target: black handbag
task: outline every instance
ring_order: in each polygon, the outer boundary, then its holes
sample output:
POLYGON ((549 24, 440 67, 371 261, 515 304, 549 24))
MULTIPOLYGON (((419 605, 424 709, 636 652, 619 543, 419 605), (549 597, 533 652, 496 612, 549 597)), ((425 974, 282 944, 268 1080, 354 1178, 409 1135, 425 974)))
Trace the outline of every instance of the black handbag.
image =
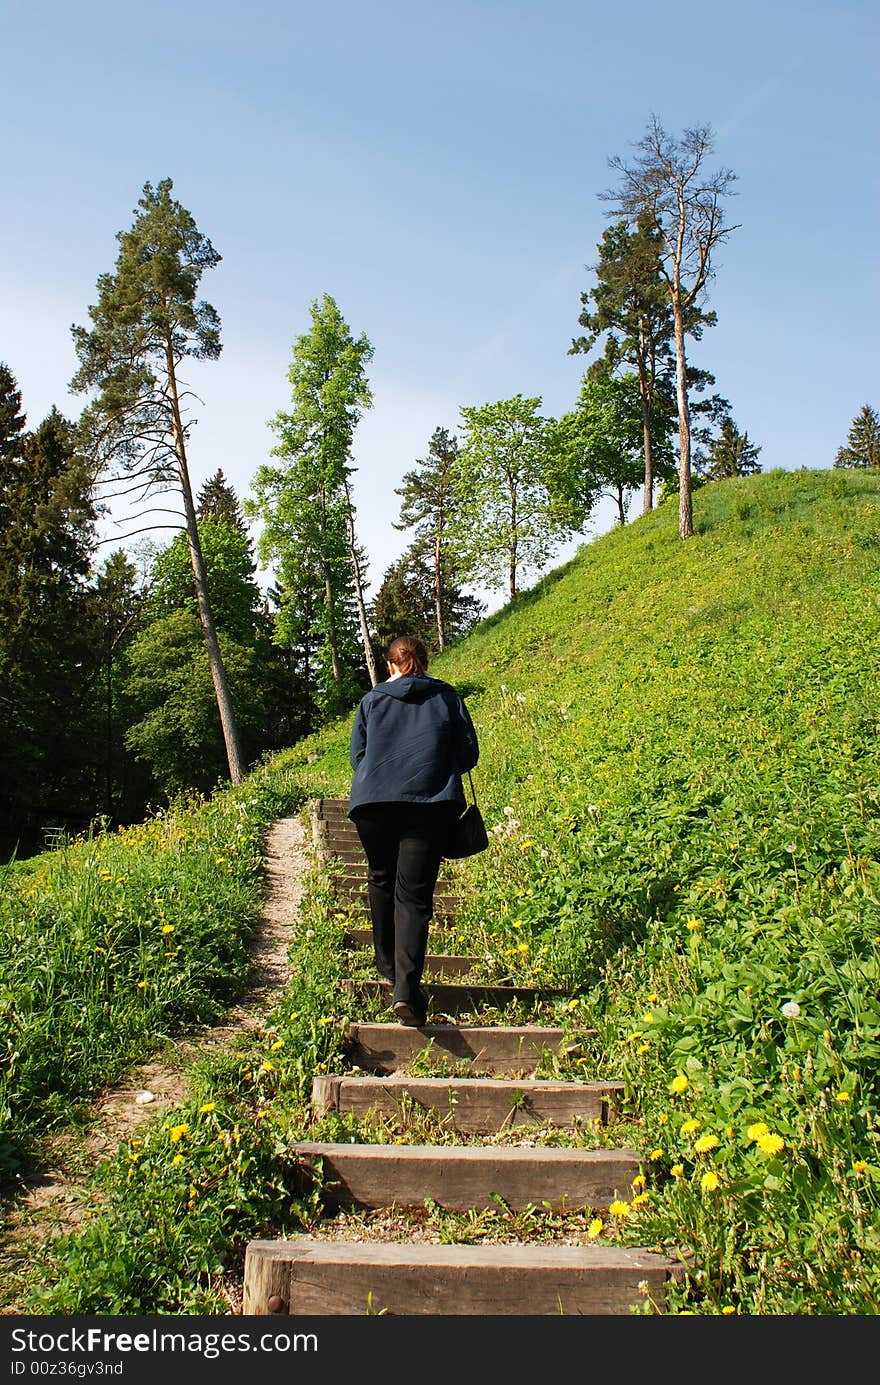
POLYGON ((471 774, 468 770, 468 775, 473 801, 455 822, 444 845, 443 856, 449 859, 462 859, 479 853, 487 848, 489 839, 480 808, 478 807, 471 774))

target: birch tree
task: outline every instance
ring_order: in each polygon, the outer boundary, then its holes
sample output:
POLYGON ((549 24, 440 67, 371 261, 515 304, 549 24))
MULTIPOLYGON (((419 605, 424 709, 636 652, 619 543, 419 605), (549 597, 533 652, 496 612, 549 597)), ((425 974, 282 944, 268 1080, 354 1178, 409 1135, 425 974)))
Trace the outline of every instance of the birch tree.
POLYGON ((354 470, 350 460, 353 437, 358 420, 373 401, 365 369, 374 352, 365 334, 355 339, 332 296, 326 294, 310 306, 311 328, 295 340, 288 377, 291 388, 291 408, 278 413, 270 425, 279 437, 272 453, 279 461, 259 468, 253 482, 254 497, 244 505, 247 513, 264 521, 257 549, 263 562, 276 564, 280 575, 280 629, 283 633, 286 595, 300 592, 303 573, 314 572, 319 599, 315 609, 316 622, 319 700, 325 715, 339 715, 357 692, 351 672, 351 616, 355 598, 355 576, 352 558, 353 515, 347 486, 354 470))

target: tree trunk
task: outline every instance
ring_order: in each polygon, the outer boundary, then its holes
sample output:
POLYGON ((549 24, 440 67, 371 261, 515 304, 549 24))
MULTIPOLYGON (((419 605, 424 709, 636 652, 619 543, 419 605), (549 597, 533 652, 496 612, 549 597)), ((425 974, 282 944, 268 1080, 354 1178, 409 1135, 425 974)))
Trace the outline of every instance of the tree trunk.
POLYGON ((645 467, 643 506, 643 513, 647 513, 653 509, 653 473, 651 419, 651 408, 653 392, 653 378, 649 379, 648 365, 646 359, 646 332, 644 326, 644 319, 640 317, 638 360, 637 358, 643 426, 643 444, 645 467))
POLYGON ((442 652, 446 646, 446 635, 442 596, 442 515, 438 522, 437 532, 435 537, 434 566, 435 613, 438 637, 438 648, 442 652))
POLYGON ((338 643, 335 620, 333 610, 333 591, 332 574, 328 563, 324 561, 322 565, 323 569, 325 593, 325 607, 327 619, 327 635, 330 651, 332 672, 337 691, 337 708, 341 708, 342 696, 342 675, 338 649, 338 643))
POLYGON ((679 463, 680 492, 679 507, 679 538, 693 537, 689 412, 686 381, 686 361, 683 313, 680 290, 676 289, 672 295, 676 352, 676 381, 679 427, 680 456, 679 463))
POLYGON ((368 627, 357 551, 353 509, 348 484, 346 483, 345 490, 348 512, 348 540, 354 578, 359 622, 366 663, 371 681, 371 686, 375 687, 379 680, 368 627))
POLYGON ((626 522, 626 513, 624 505, 624 487, 619 484, 616 487, 615 501, 618 508, 618 517, 620 525, 624 526, 626 522))
POLYGON ((196 512, 189 478, 173 355, 169 344, 166 353, 169 386, 172 404, 172 425, 179 477, 186 519, 186 527, 200 619, 207 651, 224 738, 230 775, 233 784, 240 784, 247 773, 239 742, 233 705, 212 614, 205 566, 199 537, 196 512))

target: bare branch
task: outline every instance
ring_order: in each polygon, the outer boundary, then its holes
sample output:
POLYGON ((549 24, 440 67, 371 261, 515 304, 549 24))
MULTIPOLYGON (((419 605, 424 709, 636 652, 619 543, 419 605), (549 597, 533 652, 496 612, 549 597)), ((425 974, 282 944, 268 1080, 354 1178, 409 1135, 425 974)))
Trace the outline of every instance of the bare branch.
POLYGON ((182 526, 178 525, 151 525, 143 528, 132 531, 128 534, 117 536, 111 536, 108 538, 97 541, 96 546, 102 546, 110 542, 119 543, 123 542, 139 534, 167 530, 181 531, 182 526))

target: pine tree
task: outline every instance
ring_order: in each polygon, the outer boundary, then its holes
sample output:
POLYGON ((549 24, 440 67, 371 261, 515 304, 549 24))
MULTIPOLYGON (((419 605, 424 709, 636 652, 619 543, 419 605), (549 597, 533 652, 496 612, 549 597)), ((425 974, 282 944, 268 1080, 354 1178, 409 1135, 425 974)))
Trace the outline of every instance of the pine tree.
POLYGON ((457 437, 451 437, 445 428, 437 427, 431 437, 426 458, 417 460, 415 468, 405 473, 402 486, 394 491, 401 497, 400 517, 394 528, 401 530, 411 530, 415 539, 431 558, 436 646, 442 652, 450 636, 450 611, 444 594, 454 590, 454 576, 461 566, 461 558, 449 536, 460 504, 457 491, 460 455, 457 437))
MULTIPOLYGON (((436 615, 436 598, 432 553, 417 540, 396 562, 388 567, 370 609, 371 629, 380 654, 384 653, 391 641, 399 635, 410 635, 421 639, 432 656, 440 652, 436 615)), ((485 604, 453 584, 445 583, 441 592, 446 643, 465 636, 485 613, 485 604)))
POLYGON ((226 479, 222 469, 218 469, 216 473, 205 482, 198 494, 196 514, 199 519, 209 518, 224 523, 243 534, 248 534, 247 525, 236 492, 226 479))
POLYGON ((95 537, 90 472, 74 447, 74 428, 55 407, 33 433, 22 432, 19 398, 7 379, 3 399, 3 441, 0 451, 0 491, 3 497, 3 525, 0 531, 0 714, 5 732, 0 740, 0 797, 11 815, 39 820, 53 813, 64 819, 80 814, 88 821, 90 775, 84 730, 84 696, 94 658, 87 616, 86 584, 95 537))
POLYGON ((717 480, 729 477, 752 475, 762 470, 757 460, 762 448, 750 442, 747 432, 741 434, 731 417, 725 417, 721 423, 719 436, 713 440, 708 450, 704 471, 708 480, 717 480))
POLYGON ((877 413, 870 405, 866 404, 862 408, 849 429, 846 445, 839 448, 836 454, 834 463, 835 467, 859 468, 880 467, 880 418, 877 413))
POLYGON ((684 539, 693 536, 691 493, 691 434, 687 384, 687 311, 697 305, 711 276, 714 250, 736 227, 725 225, 722 201, 730 192, 735 175, 727 168, 708 175, 703 166, 712 149, 714 137, 709 125, 686 129, 678 140, 667 133, 655 115, 637 146, 639 153, 629 166, 615 155, 609 165, 623 176, 617 189, 601 194, 603 199, 615 203, 614 215, 623 216, 635 226, 643 216, 658 230, 662 241, 661 268, 672 311, 676 358, 676 386, 679 426, 679 536, 684 539))
POLYGON ((172 195, 172 179, 164 179, 154 188, 146 182, 131 229, 117 234, 120 248, 114 274, 104 273, 98 279, 98 303, 89 308, 92 328, 72 327, 80 367, 71 383, 72 391, 97 395, 82 417, 81 430, 86 446, 113 486, 125 475, 135 482, 125 490, 141 503, 157 494, 177 493, 182 503, 199 615, 232 782, 239 783, 246 771, 237 733, 235 713, 216 634, 186 454, 191 424, 184 406, 179 374, 184 359, 215 360, 220 356, 220 320, 214 307, 195 296, 203 273, 221 260, 208 238, 199 231, 191 215, 172 195))

